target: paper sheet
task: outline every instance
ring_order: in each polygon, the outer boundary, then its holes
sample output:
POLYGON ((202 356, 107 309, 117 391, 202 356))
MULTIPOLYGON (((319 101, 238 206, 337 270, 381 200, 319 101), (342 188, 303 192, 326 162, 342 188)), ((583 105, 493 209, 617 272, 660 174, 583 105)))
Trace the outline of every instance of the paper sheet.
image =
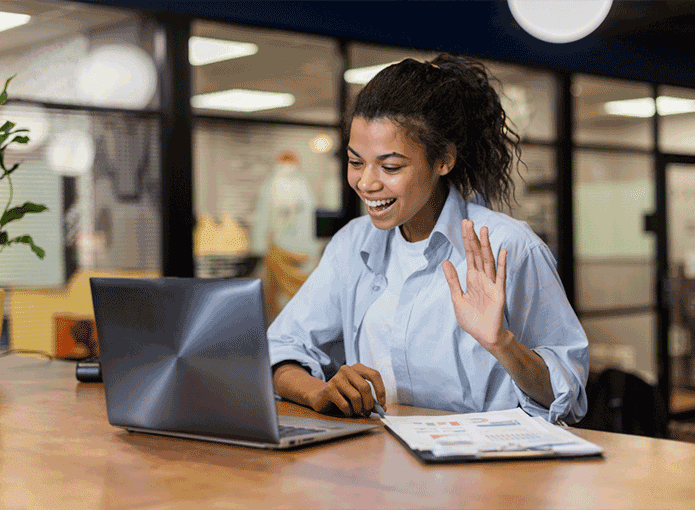
POLYGON ((573 454, 582 455, 601 453, 601 448, 575 435, 561 427, 549 424, 541 418, 532 418, 519 408, 507 410, 479 413, 436 416, 387 416, 381 420, 414 450, 427 450, 438 456, 467 455, 475 456, 487 452, 515 452, 527 450, 547 451, 552 450, 560 454, 573 454))

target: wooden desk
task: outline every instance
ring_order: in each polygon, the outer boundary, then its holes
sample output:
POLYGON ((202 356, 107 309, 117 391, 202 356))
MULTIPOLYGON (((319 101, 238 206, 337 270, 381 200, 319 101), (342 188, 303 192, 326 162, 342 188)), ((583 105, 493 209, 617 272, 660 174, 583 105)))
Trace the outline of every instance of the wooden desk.
MULTIPOLYGON (((0 508, 139 509, 336 508, 604 508, 691 508, 695 506, 695 444, 584 430, 573 432, 604 447, 604 459, 512 461, 470 464, 429 466, 420 464, 383 428, 365 435, 289 452, 272 452, 194 441, 128 433, 107 424, 102 384, 79 384, 74 377, 74 363, 13 356, 0 358, 0 508)), ((292 404, 280 403, 280 413, 316 416, 313 412, 292 404)), ((402 406, 389 412, 424 414, 429 411, 402 406)))

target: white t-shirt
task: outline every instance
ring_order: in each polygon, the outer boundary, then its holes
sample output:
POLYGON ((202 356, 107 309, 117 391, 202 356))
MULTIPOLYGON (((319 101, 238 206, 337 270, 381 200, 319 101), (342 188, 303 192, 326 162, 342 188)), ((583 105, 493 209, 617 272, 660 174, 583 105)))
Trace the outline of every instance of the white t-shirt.
POLYGON ((402 235, 399 227, 395 229, 387 255, 386 270, 385 274, 387 283, 385 290, 374 302, 367 311, 364 318, 364 334, 360 337, 359 351, 360 363, 379 371, 385 386, 387 403, 397 403, 397 386, 392 365, 391 346, 402 345, 405 339, 393 337, 393 324, 403 284, 410 275, 426 266, 427 261, 424 255, 424 251, 427 245, 427 239, 416 242, 407 242, 402 235))

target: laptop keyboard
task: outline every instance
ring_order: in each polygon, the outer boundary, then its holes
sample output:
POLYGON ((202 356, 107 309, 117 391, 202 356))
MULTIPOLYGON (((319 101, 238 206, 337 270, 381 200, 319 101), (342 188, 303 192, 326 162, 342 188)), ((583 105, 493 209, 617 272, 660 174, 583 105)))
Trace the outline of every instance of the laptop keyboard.
POLYGON ((325 431, 325 429, 311 428, 306 428, 283 425, 279 425, 279 429, 280 437, 283 438, 311 434, 325 431))

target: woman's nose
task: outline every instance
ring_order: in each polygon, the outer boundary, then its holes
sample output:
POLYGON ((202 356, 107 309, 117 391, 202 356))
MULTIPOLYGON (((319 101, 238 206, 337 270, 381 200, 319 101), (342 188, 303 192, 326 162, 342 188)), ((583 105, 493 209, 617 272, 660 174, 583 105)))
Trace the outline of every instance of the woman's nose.
POLYGON ((365 191, 372 191, 380 189, 381 185, 378 178, 378 171, 368 166, 367 166, 362 173, 360 180, 358 184, 359 189, 365 191))

